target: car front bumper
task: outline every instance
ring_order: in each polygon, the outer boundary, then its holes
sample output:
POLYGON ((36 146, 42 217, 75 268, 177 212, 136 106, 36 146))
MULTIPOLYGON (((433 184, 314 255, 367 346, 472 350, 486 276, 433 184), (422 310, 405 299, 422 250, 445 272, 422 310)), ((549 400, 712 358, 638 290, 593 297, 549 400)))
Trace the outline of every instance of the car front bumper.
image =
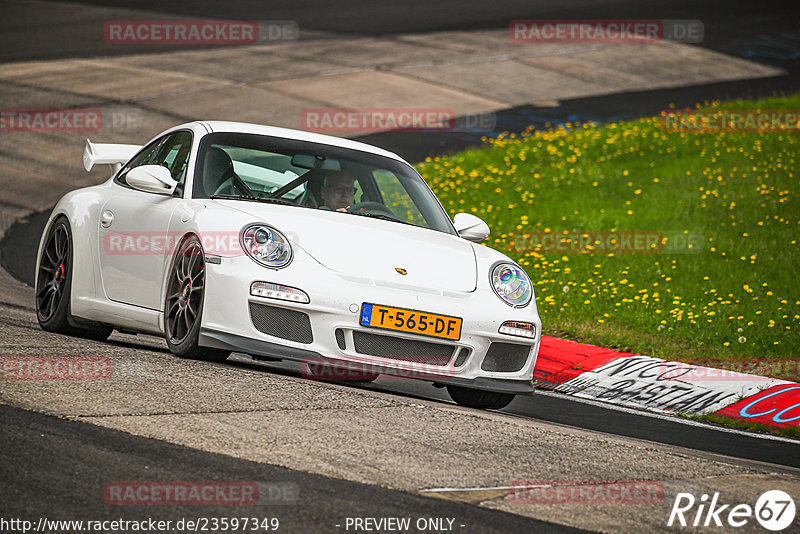
POLYGON ((356 371, 423 380, 490 391, 524 394, 533 393, 532 377, 540 340, 541 324, 534 302, 521 309, 512 308, 499 299, 488 286, 488 280, 472 292, 447 291, 351 277, 328 269, 309 258, 295 258, 291 265, 281 270, 265 269, 246 256, 222 257, 219 264, 207 263, 206 285, 199 345, 259 356, 301 361, 311 365, 322 363, 356 371), (361 306, 366 302, 463 318, 461 337, 456 341, 362 326, 359 322, 361 306), (308 304, 251 296, 250 287, 256 280, 302 289, 311 298, 308 304), (525 338, 498 333, 499 326, 507 320, 535 324, 536 338, 525 338), (254 320, 253 312, 267 308, 272 321, 254 320), (397 347, 388 357, 381 345, 397 347), (504 357, 507 348, 513 356, 504 357), (429 357, 430 353, 440 354, 435 358, 429 357))

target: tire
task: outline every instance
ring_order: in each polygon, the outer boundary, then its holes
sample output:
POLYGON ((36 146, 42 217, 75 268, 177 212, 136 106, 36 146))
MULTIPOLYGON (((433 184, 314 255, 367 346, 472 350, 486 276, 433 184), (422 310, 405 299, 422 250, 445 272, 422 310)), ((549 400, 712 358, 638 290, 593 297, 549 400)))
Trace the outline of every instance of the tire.
POLYGON ((168 275, 164 312, 165 338, 170 351, 179 357, 217 362, 224 362, 230 354, 229 351, 199 346, 199 335, 204 299, 205 277, 205 264, 202 246, 198 238, 193 235, 186 238, 182 243, 173 259, 168 275))
POLYGON ((106 341, 113 331, 113 327, 105 325, 96 325, 84 329, 80 329, 79 337, 90 339, 96 341, 106 341))
POLYGON ((77 322, 70 314, 70 307, 73 259, 72 237, 70 225, 66 217, 60 216, 53 223, 47 233, 39 260, 39 266, 36 276, 36 288, 35 303, 37 318, 41 328, 45 331, 90 339, 97 341, 105 341, 113 331, 113 327, 107 325, 87 323, 86 326, 77 326, 77 322))
POLYGON ((456 403, 462 406, 479 409, 500 409, 504 408, 510 404, 516 395, 512 394, 479 390, 457 386, 448 385, 447 389, 450 396, 456 403))

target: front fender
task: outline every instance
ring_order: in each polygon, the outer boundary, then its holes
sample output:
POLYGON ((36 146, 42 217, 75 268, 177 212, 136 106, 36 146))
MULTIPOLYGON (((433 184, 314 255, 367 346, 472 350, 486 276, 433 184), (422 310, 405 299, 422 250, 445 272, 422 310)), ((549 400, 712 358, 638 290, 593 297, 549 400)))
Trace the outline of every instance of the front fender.
MULTIPOLYGON (((37 251, 35 276, 38 271, 45 239, 55 220, 62 216, 67 218, 72 236, 72 272, 70 309, 73 314, 80 315, 79 299, 84 298, 97 298, 100 287, 99 259, 97 255, 98 223, 100 210, 103 203, 104 192, 108 185, 103 184, 73 191, 63 196, 51 212, 40 239, 37 251)), ((38 276, 34 277, 38 285, 38 276)))

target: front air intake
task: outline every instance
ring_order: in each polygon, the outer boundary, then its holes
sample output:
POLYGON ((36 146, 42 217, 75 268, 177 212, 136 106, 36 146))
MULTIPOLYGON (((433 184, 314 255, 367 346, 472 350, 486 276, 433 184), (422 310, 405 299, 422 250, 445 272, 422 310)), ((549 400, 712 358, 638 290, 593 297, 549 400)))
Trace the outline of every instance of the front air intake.
POLYGON ((313 335, 309 316, 305 313, 293 310, 250 302, 249 305, 251 320, 255 328, 262 333, 275 337, 305 344, 313 343, 313 335))
POLYGON ((346 340, 344 330, 338 327, 335 331, 335 338, 339 349, 344 350, 346 349, 346 340))
POLYGON ((526 345, 497 342, 492 342, 481 366, 481 370, 492 372, 515 372, 521 370, 525 364, 528 358, 531 349, 531 345, 526 345))
POLYGON ((384 358, 425 364, 430 365, 444 366, 448 364, 454 352, 454 346, 449 345, 368 333, 354 330, 353 335, 356 353, 384 358))

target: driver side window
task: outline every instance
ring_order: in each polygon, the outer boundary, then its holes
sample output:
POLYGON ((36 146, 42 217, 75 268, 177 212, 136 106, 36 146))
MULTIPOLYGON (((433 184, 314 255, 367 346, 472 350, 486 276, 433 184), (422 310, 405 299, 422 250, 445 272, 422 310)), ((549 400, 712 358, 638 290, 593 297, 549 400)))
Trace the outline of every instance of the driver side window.
POLYGON ((150 164, 160 165, 169 169, 173 179, 179 181, 182 177, 188 162, 190 152, 192 143, 192 133, 183 131, 172 134, 166 138, 157 151, 154 156, 150 164))
POLYGON ((185 131, 180 131, 158 139, 146 147, 126 165, 118 175, 116 181, 126 187, 125 176, 131 169, 144 165, 160 165, 169 169, 173 178, 182 184, 184 180, 184 172, 188 163, 192 142, 192 133, 185 131))

